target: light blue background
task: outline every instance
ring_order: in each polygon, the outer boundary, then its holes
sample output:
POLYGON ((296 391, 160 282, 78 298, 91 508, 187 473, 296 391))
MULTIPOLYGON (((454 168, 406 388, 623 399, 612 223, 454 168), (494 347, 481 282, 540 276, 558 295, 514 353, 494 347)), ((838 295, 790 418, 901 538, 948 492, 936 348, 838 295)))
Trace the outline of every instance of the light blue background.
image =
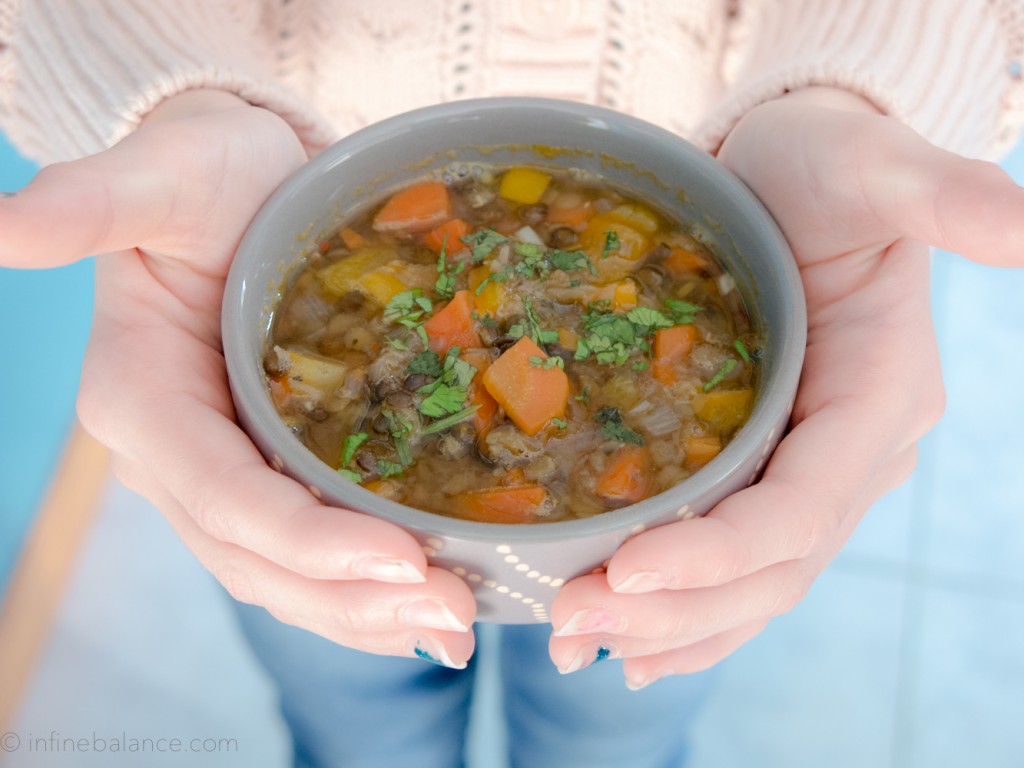
MULTIPOLYGON (((86 262, 61 269, 44 271, 16 271, 0 269, 0 435, 0 597, 48 480, 49 475, 71 423, 81 361, 92 312, 92 262, 86 262)), ((28 182, 37 167, 18 155, 0 132, 0 191, 14 191, 28 182)))

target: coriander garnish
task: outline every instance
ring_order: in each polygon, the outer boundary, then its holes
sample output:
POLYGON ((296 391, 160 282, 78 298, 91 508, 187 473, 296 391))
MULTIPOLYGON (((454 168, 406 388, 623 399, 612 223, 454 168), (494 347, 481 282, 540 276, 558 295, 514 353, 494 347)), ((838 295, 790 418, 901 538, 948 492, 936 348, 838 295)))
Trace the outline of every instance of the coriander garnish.
POLYGON ((617 251, 621 246, 621 241, 619 235, 615 230, 610 229, 605 232, 605 241, 602 251, 601 258, 604 259, 608 257, 612 251, 617 251))
POLYGON ((618 408, 608 406, 601 408, 595 415, 595 419, 602 425, 601 433, 611 439, 626 443, 630 443, 643 446, 645 442, 642 435, 624 426, 622 416, 618 408))
POLYGON ((738 338, 734 340, 733 346, 737 351, 744 363, 751 363, 751 357, 745 345, 742 340, 738 338))
POLYGON ((734 358, 728 358, 711 379, 703 385, 703 391, 708 392, 723 381, 735 368, 739 364, 734 358))

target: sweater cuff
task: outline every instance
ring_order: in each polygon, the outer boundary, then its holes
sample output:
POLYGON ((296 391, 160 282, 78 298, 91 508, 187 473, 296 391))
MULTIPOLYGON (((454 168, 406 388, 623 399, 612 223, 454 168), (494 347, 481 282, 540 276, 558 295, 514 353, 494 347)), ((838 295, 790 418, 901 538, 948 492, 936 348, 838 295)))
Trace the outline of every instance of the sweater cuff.
POLYGON ((696 143, 714 152, 741 117, 755 106, 806 86, 826 86, 846 89, 870 101, 883 112, 909 125, 935 145, 969 156, 996 156, 1011 146, 1024 120, 1024 88, 1019 71, 1024 23, 1018 3, 977 0, 901 0, 897 2, 862 0, 766 0, 745 6, 733 29, 733 55, 724 62, 726 91, 696 135, 696 143))
POLYGON ((37 0, 23 4, 11 37, 7 66, 16 68, 14 90, 0 104, 0 114, 10 137, 24 154, 43 163, 72 159, 102 151, 133 131, 150 111, 164 99, 193 88, 209 88, 230 91, 251 104, 271 110, 288 122, 311 155, 335 139, 327 123, 302 99, 274 78, 269 43, 258 30, 258 4, 235 4, 229 11, 220 3, 192 0, 170 3, 126 2, 122 0, 92 0, 75 4, 58 0, 37 0))

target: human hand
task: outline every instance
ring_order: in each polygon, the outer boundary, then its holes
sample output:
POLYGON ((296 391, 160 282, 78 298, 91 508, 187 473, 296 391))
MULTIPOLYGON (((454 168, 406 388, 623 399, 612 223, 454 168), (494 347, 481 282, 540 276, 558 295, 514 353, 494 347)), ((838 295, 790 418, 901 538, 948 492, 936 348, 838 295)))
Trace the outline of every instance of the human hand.
POLYGON ((82 424, 112 450, 116 475, 159 507, 188 547, 237 600, 264 606, 278 618, 354 648, 382 654, 428 657, 451 666, 463 666, 473 650, 474 599, 462 579, 428 564, 415 538, 390 523, 352 511, 324 506, 301 485, 271 469, 235 422, 220 345, 220 307, 224 280, 236 246, 248 222, 275 187, 307 158, 298 140, 283 120, 223 92, 194 90, 160 104, 137 131, 110 150, 82 160, 47 167, 16 197, 0 200, 0 266, 55 267, 97 252, 95 316, 78 399, 82 424))
POLYGON ((807 297, 809 332, 805 366, 790 428, 757 484, 726 499, 704 518, 684 521, 646 532, 625 543, 610 561, 606 574, 588 575, 568 583, 553 603, 552 660, 564 672, 592 663, 600 647, 623 658, 627 684, 635 689, 670 674, 693 672, 713 665, 760 632, 770 619, 796 606, 875 500, 908 477, 916 461, 916 441, 938 421, 945 401, 929 307, 927 242, 992 265, 1024 266, 1024 193, 995 165, 967 160, 934 147, 897 121, 872 113, 870 106, 848 93, 811 89, 753 109, 729 136, 718 156, 753 189, 777 219, 798 260, 807 297))

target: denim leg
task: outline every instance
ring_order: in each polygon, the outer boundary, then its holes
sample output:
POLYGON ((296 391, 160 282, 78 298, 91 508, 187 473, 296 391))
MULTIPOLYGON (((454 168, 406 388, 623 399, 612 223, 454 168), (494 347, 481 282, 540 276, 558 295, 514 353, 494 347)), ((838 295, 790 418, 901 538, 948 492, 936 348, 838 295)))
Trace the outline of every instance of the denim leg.
POLYGON ((241 627, 255 653, 278 687, 282 713, 292 733, 296 768, 410 768, 452 768, 463 765, 463 751, 474 672, 473 660, 465 671, 450 670, 421 660, 378 656, 345 648, 309 632, 280 623, 261 608, 234 603, 241 627))
POLYGON ((561 768, 578 765, 590 768, 679 768, 686 763, 691 726, 709 690, 715 671, 663 679, 635 693, 625 687, 620 660, 605 660, 570 675, 560 675, 547 655, 550 625, 520 625, 503 627, 501 643, 502 671, 509 738, 510 763, 513 768, 561 768))

